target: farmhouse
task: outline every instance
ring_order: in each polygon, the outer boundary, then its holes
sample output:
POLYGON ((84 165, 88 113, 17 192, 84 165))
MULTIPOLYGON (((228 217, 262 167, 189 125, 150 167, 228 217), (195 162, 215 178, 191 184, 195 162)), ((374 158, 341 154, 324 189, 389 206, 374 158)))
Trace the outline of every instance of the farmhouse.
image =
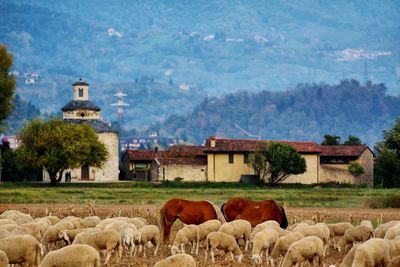
MULTIPOLYGON (((136 174, 134 180, 156 181, 171 180, 196 181, 225 182, 236 182, 245 180, 248 176, 254 175, 254 171, 249 163, 248 154, 257 150, 260 142, 273 142, 271 141, 226 139, 211 137, 205 141, 205 146, 172 146, 166 151, 141 151, 127 150, 123 157, 124 172, 128 175, 136 174)), ((373 178, 373 166, 374 154, 368 146, 321 146, 313 142, 279 141, 273 141, 285 143, 293 147, 304 157, 308 170, 302 174, 289 176, 283 183, 301 183, 305 184, 338 182, 336 183, 365 184, 372 186, 373 178), (358 177, 353 177, 348 170, 350 161, 357 161, 363 168, 365 173, 358 177)))
POLYGON ((195 181, 205 181, 207 178, 207 157, 203 150, 204 150, 204 146, 191 146, 175 145, 169 147, 169 149, 165 151, 151 150, 144 151, 136 150, 127 150, 122 157, 122 165, 121 170, 124 174, 123 179, 142 181, 159 181, 172 180, 195 181))
MULTIPOLYGON (((68 103, 63 107, 61 109, 63 113, 63 118, 65 122, 80 124, 89 124, 95 130, 100 141, 104 143, 108 151, 109 156, 102 168, 96 168, 86 165, 78 169, 71 170, 71 175, 73 180, 102 181, 118 181, 118 175, 119 171, 118 166, 119 159, 118 154, 118 132, 110 127, 110 125, 101 119, 100 108, 89 99, 89 84, 80 80, 73 84, 73 100, 68 103)), ((43 179, 48 181, 49 177, 46 174, 43 179)))
MULTIPOLYGON (((366 184, 372 187, 373 181, 373 164, 374 156, 372 151, 366 145, 358 146, 321 146, 313 142, 278 141, 274 141, 288 144, 294 148, 305 158, 307 169, 305 173, 298 175, 290 175, 283 183, 301 183, 305 184, 334 182, 356 184, 366 184), (351 161, 356 161, 364 168, 364 174, 357 178, 352 176, 347 169, 351 161)), ((248 153, 256 151, 260 142, 273 142, 265 140, 250 140, 222 139, 211 137, 206 140, 205 147, 205 152, 207 155, 208 177, 208 181, 240 181, 243 176, 254 174, 254 171, 248 163, 248 153)))

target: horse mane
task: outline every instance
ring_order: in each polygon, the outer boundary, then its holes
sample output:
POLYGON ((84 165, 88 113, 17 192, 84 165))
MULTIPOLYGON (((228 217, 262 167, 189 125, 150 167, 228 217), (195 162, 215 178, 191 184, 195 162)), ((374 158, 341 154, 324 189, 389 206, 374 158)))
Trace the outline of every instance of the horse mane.
POLYGON ((213 203, 210 201, 206 201, 208 202, 212 205, 216 213, 217 217, 217 219, 223 223, 227 222, 224 215, 218 207, 213 203))

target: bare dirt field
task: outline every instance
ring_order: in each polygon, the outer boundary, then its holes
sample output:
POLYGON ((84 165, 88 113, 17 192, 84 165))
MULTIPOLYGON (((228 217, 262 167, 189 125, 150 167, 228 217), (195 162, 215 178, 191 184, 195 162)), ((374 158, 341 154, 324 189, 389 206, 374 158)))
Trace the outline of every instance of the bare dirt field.
MULTIPOLYGON (((73 215, 82 217, 92 215, 97 215, 102 218, 120 216, 140 216, 145 218, 152 224, 158 225, 159 212, 160 206, 156 205, 66 205, 55 204, 53 205, 35 204, 0 204, 0 213, 8 209, 15 209, 30 214, 35 217, 42 217, 50 214, 62 217, 73 215)), ((290 224, 305 219, 313 219, 317 221, 333 222, 346 221, 356 224, 361 220, 369 218, 375 226, 379 221, 400 220, 400 209, 363 209, 341 208, 298 208, 286 207, 286 213, 290 224)), ((153 248, 149 248, 146 259, 142 257, 134 258, 125 257, 118 263, 112 263, 111 266, 153 266, 156 261, 163 259, 170 255, 170 249, 164 245, 160 247, 157 257, 152 255, 153 248)), ((244 258, 241 264, 230 262, 228 257, 221 255, 216 256, 216 263, 212 264, 210 259, 205 260, 205 249, 201 248, 198 255, 194 257, 200 267, 211 265, 214 266, 255 266, 251 261, 251 254, 248 250, 244 252, 244 258)), ((324 263, 328 266, 332 264, 336 264, 344 257, 345 253, 333 252, 325 258, 324 263)), ((175 233, 182 226, 179 222, 174 224, 171 237, 174 238, 175 233)))

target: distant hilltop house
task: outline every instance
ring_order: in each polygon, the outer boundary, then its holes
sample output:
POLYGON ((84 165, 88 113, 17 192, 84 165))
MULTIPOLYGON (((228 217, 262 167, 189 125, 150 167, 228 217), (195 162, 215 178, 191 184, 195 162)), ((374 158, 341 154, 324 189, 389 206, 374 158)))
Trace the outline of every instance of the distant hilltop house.
MULTIPOLYGON (((118 148, 118 132, 107 123, 101 119, 100 112, 101 109, 89 99, 89 84, 80 80, 73 84, 73 100, 68 103, 63 107, 61 109, 63 113, 63 118, 65 122, 80 124, 88 124, 95 130, 100 141, 105 144, 109 155, 107 161, 102 168, 96 168, 86 165, 78 169, 71 170, 71 175, 73 180, 102 181, 118 181, 119 170, 118 161, 119 163, 118 148)), ((46 173, 44 180, 50 180, 46 173)))
MULTIPOLYGON (((255 173, 249 163, 248 158, 249 153, 256 151, 260 142, 273 142, 265 140, 249 140, 225 139, 210 137, 206 141, 204 146, 182 146, 178 145, 172 146, 166 151, 150 150, 145 151, 127 150, 122 158, 122 164, 125 179, 151 181, 179 180, 188 181, 233 182, 238 182, 255 173)), ((372 187, 373 181, 373 166, 374 154, 368 146, 321 146, 313 142, 285 141, 278 141, 294 147, 305 159, 308 170, 303 174, 289 176, 283 183, 300 183, 304 184, 325 183, 335 183, 366 184, 372 187), (363 168, 365 173, 358 177, 353 177, 348 170, 350 161, 357 161, 363 168)))
POLYGON ((156 145, 160 144, 164 144, 168 146, 177 144, 177 138, 161 137, 159 136, 155 133, 152 134, 147 135, 149 136, 137 137, 129 137, 121 138, 121 151, 130 150, 140 149, 142 147, 149 148, 156 145))
POLYGON ((39 77, 39 74, 35 72, 31 72, 33 73, 26 73, 24 74, 25 78, 25 84, 34 84, 38 81, 39 77))

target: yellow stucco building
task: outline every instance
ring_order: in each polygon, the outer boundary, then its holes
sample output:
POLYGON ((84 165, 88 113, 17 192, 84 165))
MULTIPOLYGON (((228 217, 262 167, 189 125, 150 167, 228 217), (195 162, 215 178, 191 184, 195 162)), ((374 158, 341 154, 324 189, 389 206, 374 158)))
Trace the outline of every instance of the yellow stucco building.
MULTIPOLYGON (((305 173, 297 175, 292 175, 282 182, 287 183, 301 183, 306 184, 329 183, 336 182, 334 183, 367 184, 372 187, 373 175, 373 162, 374 156, 371 150, 365 145, 359 146, 320 146, 314 142, 276 141, 290 145, 299 153, 303 156, 306 162, 307 169, 305 173), (364 168, 364 174, 357 178, 352 176, 348 170, 348 164, 352 161, 356 161, 364 168)), ((257 150, 260 142, 271 142, 271 141, 228 139, 224 139, 211 137, 206 140, 204 151, 207 155, 207 181, 218 182, 236 182, 241 181, 243 177, 254 174, 254 171, 248 161, 248 154, 257 150)))

